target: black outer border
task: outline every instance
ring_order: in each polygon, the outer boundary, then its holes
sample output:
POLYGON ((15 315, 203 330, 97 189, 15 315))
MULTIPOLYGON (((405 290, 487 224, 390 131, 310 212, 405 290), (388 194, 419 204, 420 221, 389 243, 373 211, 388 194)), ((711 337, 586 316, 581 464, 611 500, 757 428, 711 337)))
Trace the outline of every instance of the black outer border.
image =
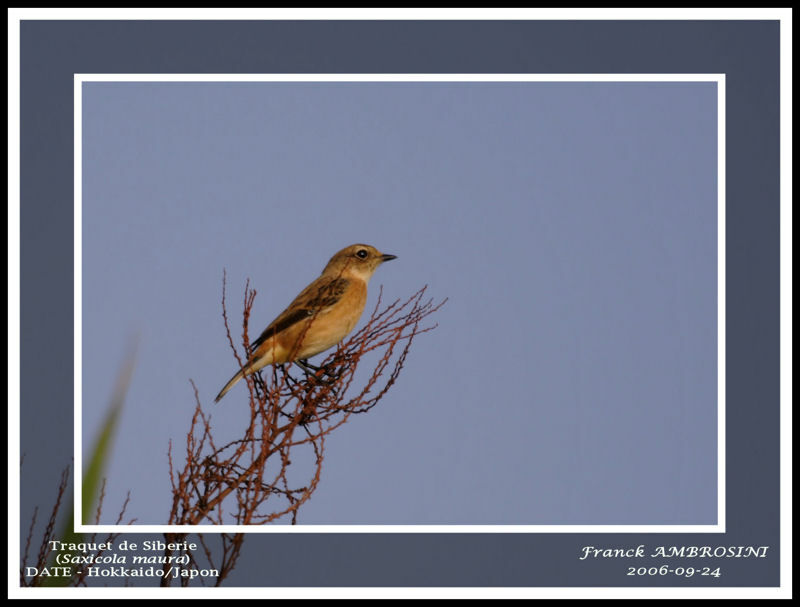
POLYGON ((254 534, 247 538, 243 557, 226 586, 778 586, 779 569, 779 21, 21 21, 21 447, 26 456, 21 485, 21 530, 24 538, 34 506, 51 504, 60 471, 72 458, 73 390, 73 73, 722 73, 726 74, 727 241, 727 534, 254 534), (721 567, 722 577, 626 577, 627 565, 664 564, 651 559, 635 563, 613 559, 578 561, 581 546, 628 547, 639 545, 770 546, 765 559, 687 559, 672 564, 721 567))

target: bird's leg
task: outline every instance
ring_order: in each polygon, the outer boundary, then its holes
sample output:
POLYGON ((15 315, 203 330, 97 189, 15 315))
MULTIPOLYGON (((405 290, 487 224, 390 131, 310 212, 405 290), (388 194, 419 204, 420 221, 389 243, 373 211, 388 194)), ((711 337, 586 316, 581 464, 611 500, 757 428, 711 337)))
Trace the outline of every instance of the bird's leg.
POLYGON ((332 375, 324 368, 310 364, 307 359, 299 359, 293 362, 302 369, 303 369, 307 376, 314 379, 314 381, 325 384, 332 384, 337 378, 332 375), (320 371, 330 379, 325 380, 319 374, 320 371))
POLYGON ((313 365, 306 359, 299 359, 294 361, 294 363, 306 372, 317 372, 321 370, 320 367, 313 365))
POLYGON ((312 369, 315 373, 321 371, 326 375, 332 378, 337 379, 339 375, 332 373, 330 369, 336 365, 332 363, 323 367, 313 365, 309 363, 307 359, 303 359, 300 361, 307 369, 312 369))

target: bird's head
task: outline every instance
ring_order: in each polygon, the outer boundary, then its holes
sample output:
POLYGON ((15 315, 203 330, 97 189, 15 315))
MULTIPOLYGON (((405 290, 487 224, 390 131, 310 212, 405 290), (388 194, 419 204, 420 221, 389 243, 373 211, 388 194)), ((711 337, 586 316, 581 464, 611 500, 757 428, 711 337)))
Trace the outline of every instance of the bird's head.
POLYGON ((385 262, 396 258, 396 256, 382 253, 373 246, 362 244, 354 244, 339 251, 331 258, 322 274, 332 273, 337 274, 354 274, 367 282, 378 266, 385 262))

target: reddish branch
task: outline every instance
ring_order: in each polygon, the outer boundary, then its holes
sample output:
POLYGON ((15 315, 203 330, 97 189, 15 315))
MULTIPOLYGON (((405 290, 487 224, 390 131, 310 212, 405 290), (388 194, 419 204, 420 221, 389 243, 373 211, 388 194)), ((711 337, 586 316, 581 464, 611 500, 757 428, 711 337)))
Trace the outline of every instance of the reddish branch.
MULTIPOLYGON (((352 335, 328 355, 314 376, 290 371, 291 365, 270 366, 246 378, 249 419, 240 436, 234 440, 216 441, 210 415, 203 411, 196 386, 192 383, 196 404, 182 457, 183 467, 176 471, 172 443, 168 454, 173 496, 168 525, 220 524, 261 525, 285 518, 295 525, 298 509, 309 499, 319 483, 324 459, 326 437, 354 414, 367 412, 376 405, 398 378, 415 337, 436 327, 422 323, 445 303, 424 299, 426 286, 404 301, 397 300, 382 308, 382 289, 372 314, 363 328, 352 335)), ((249 348, 248 325, 256 293, 247 283, 244 291, 241 350, 233 338, 227 310, 223 277, 222 313, 228 340, 239 367, 243 365, 249 348)), ((222 535, 222 557, 214 560, 204 538, 200 540, 210 565, 218 563, 218 584, 234 564, 243 538, 242 534, 222 535)), ((182 541, 186 534, 169 534, 168 541, 182 541)))

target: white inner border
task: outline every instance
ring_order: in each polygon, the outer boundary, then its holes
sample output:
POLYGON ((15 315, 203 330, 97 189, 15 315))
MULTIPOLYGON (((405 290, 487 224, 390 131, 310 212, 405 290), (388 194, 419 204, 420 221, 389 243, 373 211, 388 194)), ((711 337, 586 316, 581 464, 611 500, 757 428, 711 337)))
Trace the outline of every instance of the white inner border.
POLYGON ((712 82, 717 84, 718 150, 717 182, 718 230, 718 319, 717 400, 718 422, 717 524, 711 525, 312 525, 83 525, 80 520, 82 491, 74 490, 75 531, 87 533, 103 532, 150 533, 185 531, 199 533, 241 532, 256 533, 583 533, 591 532, 618 533, 725 533, 725 521, 725 249, 725 74, 74 74, 74 370, 74 430, 75 487, 82 486, 82 302, 81 298, 82 270, 82 87, 83 82, 712 82))

